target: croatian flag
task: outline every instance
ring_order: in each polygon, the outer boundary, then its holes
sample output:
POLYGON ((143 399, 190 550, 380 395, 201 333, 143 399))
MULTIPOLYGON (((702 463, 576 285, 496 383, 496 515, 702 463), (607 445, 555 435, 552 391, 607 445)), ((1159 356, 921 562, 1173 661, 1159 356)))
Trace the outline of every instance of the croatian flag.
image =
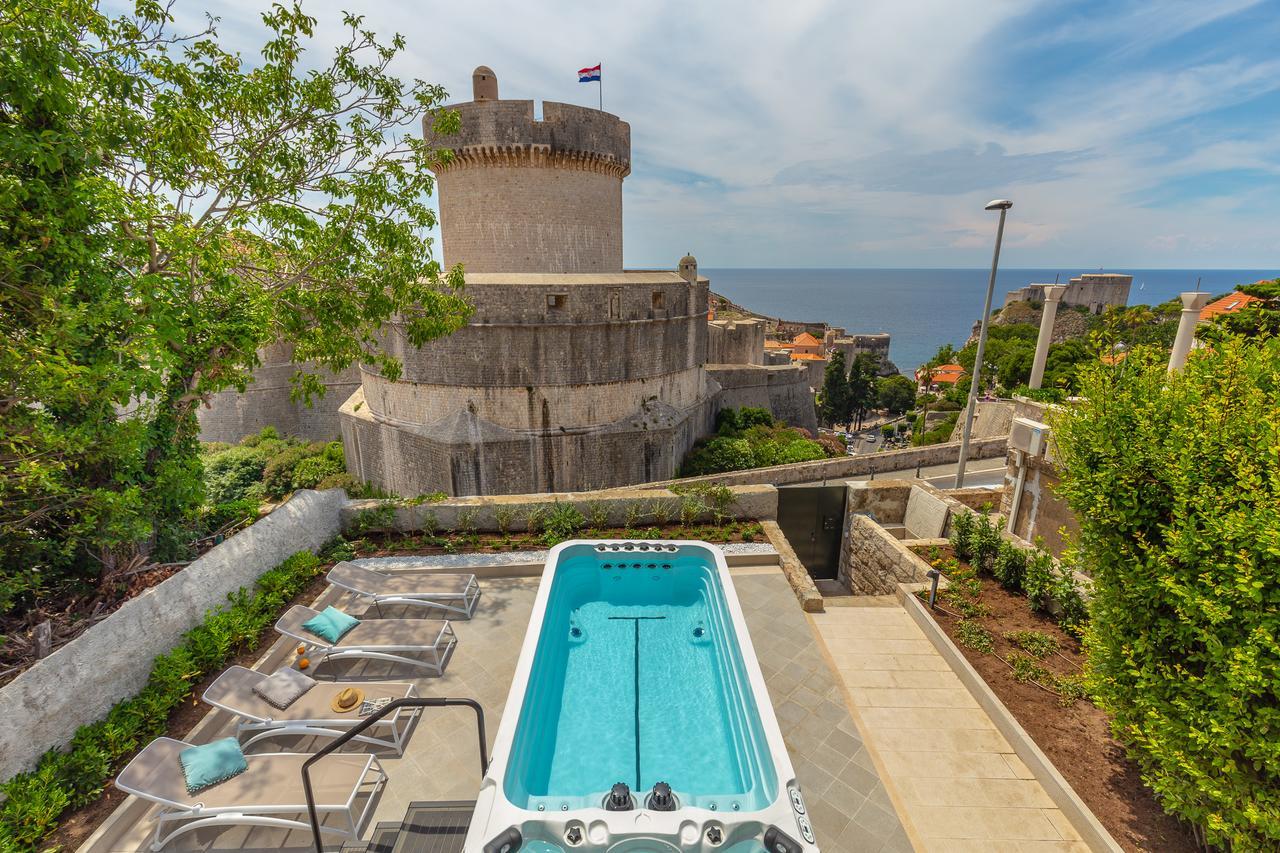
POLYGON ((580 69, 578 73, 579 75, 579 82, 597 82, 601 80, 601 63, 593 67, 580 69))

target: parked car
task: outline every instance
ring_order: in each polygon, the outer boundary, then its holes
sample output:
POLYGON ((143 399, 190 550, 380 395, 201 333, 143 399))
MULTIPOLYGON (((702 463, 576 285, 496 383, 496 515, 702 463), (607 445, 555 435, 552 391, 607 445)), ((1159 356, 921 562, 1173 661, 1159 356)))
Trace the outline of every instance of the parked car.
POLYGON ((869 443, 873 443, 877 441, 877 437, 873 434, 865 434, 864 439, 869 443))

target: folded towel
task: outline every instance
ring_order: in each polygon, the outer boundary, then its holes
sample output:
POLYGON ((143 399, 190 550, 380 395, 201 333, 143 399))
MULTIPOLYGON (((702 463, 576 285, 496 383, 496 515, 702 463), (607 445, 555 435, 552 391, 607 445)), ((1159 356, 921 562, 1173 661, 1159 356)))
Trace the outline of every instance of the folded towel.
POLYGON ((317 684, 314 679, 299 671, 286 666, 268 677, 254 684, 252 691, 274 707, 281 709, 286 708, 317 684))
POLYGON ((359 620, 330 605, 324 610, 302 624, 303 629, 332 643, 336 643, 347 633, 359 624, 359 620))
POLYGON ((189 794, 194 794, 242 773, 247 769, 247 761, 236 738, 229 737, 206 744, 187 748, 178 753, 189 794))

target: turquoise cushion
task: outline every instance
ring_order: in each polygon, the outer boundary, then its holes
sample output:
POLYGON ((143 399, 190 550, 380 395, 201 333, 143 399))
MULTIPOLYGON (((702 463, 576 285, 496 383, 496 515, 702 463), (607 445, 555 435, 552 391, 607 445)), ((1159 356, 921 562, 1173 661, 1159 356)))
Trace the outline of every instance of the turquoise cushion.
POLYGON ((332 643, 336 643, 347 633, 359 624, 359 620, 333 607, 329 606, 322 612, 303 623, 302 628, 332 643))
POLYGON ((246 759, 236 738, 228 737, 203 745, 188 748, 180 752, 179 756, 187 786, 188 793, 194 794, 233 777, 247 770, 246 759))

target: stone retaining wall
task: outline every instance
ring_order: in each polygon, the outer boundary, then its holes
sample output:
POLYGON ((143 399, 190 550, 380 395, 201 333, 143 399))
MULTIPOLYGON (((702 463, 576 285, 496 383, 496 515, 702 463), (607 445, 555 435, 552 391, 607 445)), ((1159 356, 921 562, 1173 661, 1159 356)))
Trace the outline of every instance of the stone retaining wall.
POLYGON ((228 594, 250 583, 300 550, 316 550, 339 532, 341 507, 347 500, 341 489, 318 492, 303 489, 264 518, 219 545, 171 577, 124 603, 119 609, 0 689, 0 780, 31 768, 45 750, 67 744, 78 727, 102 718, 114 704, 139 692, 146 683, 154 658, 177 647, 183 633, 200 623, 208 610, 224 605, 228 594))
POLYGON ((928 565, 876 522, 863 515, 854 515, 849 518, 845 548, 850 562, 841 568, 849 574, 843 578, 854 595, 876 595, 895 594, 900 583, 921 583, 927 580, 928 565))
MULTIPOLYGON (((499 532, 498 513, 501 509, 512 514, 507 524, 510 531, 527 531, 527 519, 530 509, 551 510, 558 504, 570 504, 585 516, 595 504, 607 511, 609 526, 626 527, 628 511, 638 504, 643 510, 641 525, 652 525, 652 509, 656 503, 666 508, 672 521, 677 521, 684 497, 665 489, 641 489, 637 488, 547 495, 502 495, 453 498, 441 502, 407 505, 397 501, 375 500, 352 501, 342 508, 343 529, 386 530, 413 532, 422 530, 424 518, 434 517, 437 531, 456 530, 465 526, 477 531, 499 532), (386 507, 391 507, 394 513, 389 524, 382 523, 374 514, 386 507)), ((734 502, 726 512, 732 519, 771 520, 777 518, 777 489, 767 485, 733 487, 734 502)), ((711 520, 711 512, 701 512, 698 521, 711 520)))

